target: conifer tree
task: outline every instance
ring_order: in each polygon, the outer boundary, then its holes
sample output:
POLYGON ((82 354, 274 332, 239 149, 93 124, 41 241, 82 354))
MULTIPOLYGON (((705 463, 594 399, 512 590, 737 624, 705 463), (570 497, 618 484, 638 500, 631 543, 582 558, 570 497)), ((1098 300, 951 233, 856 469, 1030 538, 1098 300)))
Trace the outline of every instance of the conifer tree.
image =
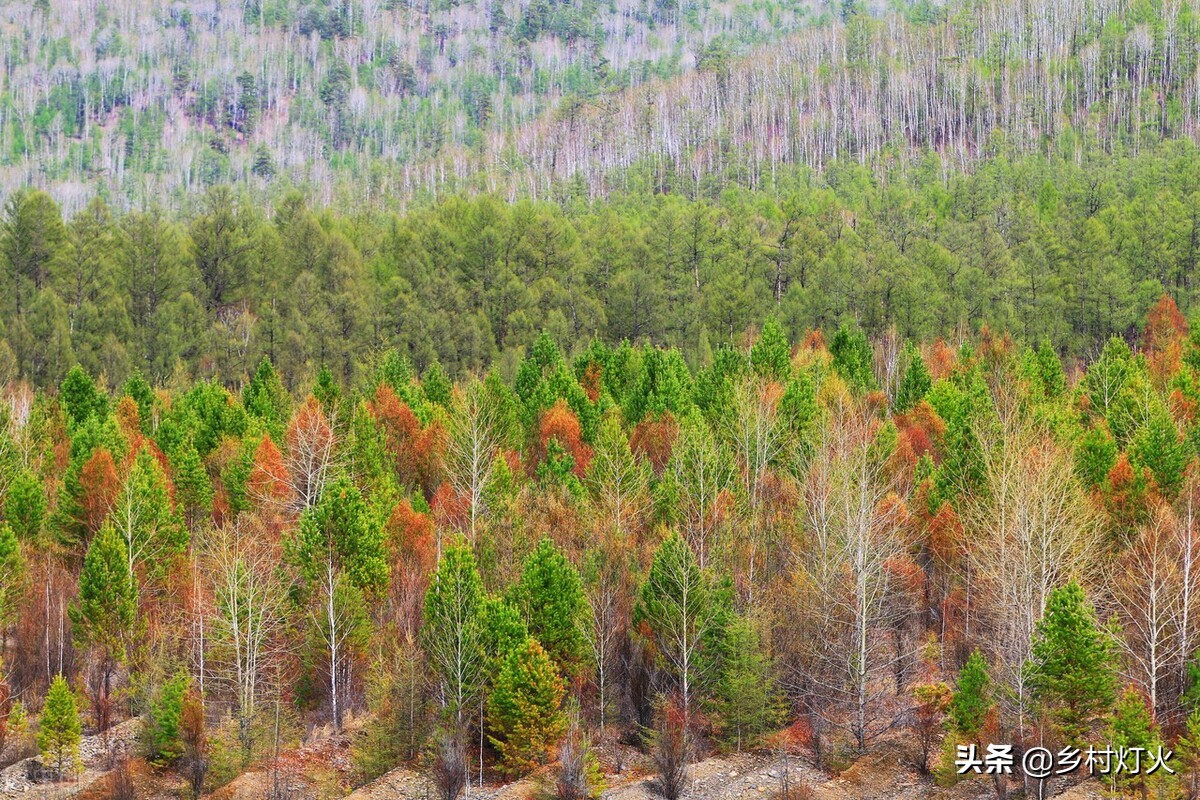
POLYGON ((714 708, 725 740, 733 743, 737 751, 741 752, 744 746, 753 745, 757 737, 773 728, 781 718, 781 707, 769 659, 762 651, 759 637, 750 620, 738 616, 729 625, 726 632, 725 648, 728 654, 724 661, 714 691, 714 708))
POLYGON ((190 677, 185 673, 178 673, 163 685, 152 703, 144 724, 142 735, 147 754, 151 762, 160 765, 172 764, 183 755, 183 742, 181 730, 184 702, 190 688, 190 677))
POLYGON ((1050 716, 1070 743, 1084 743, 1093 722, 1109 712, 1115 698, 1115 672, 1113 648, 1108 633, 1099 627, 1092 608, 1079 584, 1073 581, 1051 592, 1043 619, 1039 622, 1032 650, 1029 684, 1034 698, 1050 716))
POLYGON ((264 357, 242 392, 242 403, 248 415, 261 421, 273 438, 280 440, 289 417, 289 398, 275 367, 268 358, 264 357))
POLYGON ((92 379, 81 366, 75 365, 69 371, 61 384, 59 392, 60 400, 73 426, 81 425, 91 417, 102 417, 107 413, 108 405, 107 396, 98 389, 92 379))
POLYGON ((20 543, 10 525, 6 523, 0 523, 0 637, 6 636, 8 626, 16 618, 17 606, 26 575, 26 564, 22 552, 20 543))
POLYGON ((877 386, 873 369, 874 358, 872 350, 864 332, 856 325, 846 322, 838 330, 830 342, 829 350, 833 358, 833 367, 852 389, 860 393, 872 390, 877 386))
POLYGON ((126 661, 137 613, 135 578, 130 571, 125 542, 110 523, 105 523, 88 548, 80 575, 78 596, 69 611, 76 643, 91 650, 94 663, 89 690, 100 730, 106 729, 111 711, 112 681, 118 665, 126 661))
POLYGON ((422 386, 427 400, 431 403, 449 409, 453 386, 440 363, 435 360, 428 368, 422 378, 422 386))
POLYGON ((514 604, 520 609, 531 636, 538 640, 564 676, 577 674, 586 658, 587 644, 581 628, 587 615, 587 603, 579 573, 550 539, 543 539, 526 560, 519 582, 512 589, 514 604))
POLYGON ((501 754, 504 770, 511 776, 522 775, 545 761, 551 748, 565 732, 567 721, 561 707, 565 691, 565 684, 551 658, 535 639, 529 637, 523 645, 510 653, 498 675, 488 703, 489 739, 501 754))
POLYGON ((995 707, 986 662, 979 650, 974 650, 960 670, 955 690, 947 712, 951 729, 966 740, 974 741, 978 739, 995 707))
POLYGON ((905 412, 911 409, 925 397, 933 384, 927 368, 919 350, 911 341, 907 341, 904 346, 901 355, 903 370, 894 404, 897 412, 905 412))
POLYGON ((1036 375, 1040 390, 1047 399, 1057 399, 1065 391, 1066 383, 1065 374, 1061 361, 1048 340, 1043 339, 1034 356, 1036 368, 1036 375))
POLYGON ((185 521, 189 530, 194 530, 211 510, 214 492, 211 481, 190 436, 177 450, 173 459, 174 479, 177 501, 183 508, 185 521))
POLYGON ((1142 748, 1142 758, 1136 769, 1132 763, 1125 763, 1123 767, 1113 764, 1114 769, 1108 775, 1114 786, 1125 792, 1133 792, 1144 798, 1148 797, 1150 787, 1159 779, 1164 778, 1166 774, 1150 775, 1146 769, 1149 764, 1149 754, 1155 752, 1163 743, 1144 696, 1135 687, 1127 686, 1116 702, 1109 724, 1109 736, 1113 750, 1131 752, 1136 748, 1142 748))
POLYGON ((366 503, 356 485, 347 476, 340 476, 327 486, 317 505, 303 513, 297 535, 290 543, 292 557, 304 577, 317 633, 325 650, 332 716, 335 727, 340 728, 351 658, 362 641, 361 633, 366 611, 365 598, 378 598, 386 591, 389 575, 383 538, 383 525, 377 514, 366 503))
POLYGON ((1164 407, 1155 409, 1143 428, 1136 434, 1129 448, 1130 461, 1136 467, 1145 467, 1149 469, 1160 492, 1168 498, 1174 498, 1183 483, 1184 470, 1191 457, 1190 447, 1181 437, 1174 421, 1164 407))
POLYGON ((791 375, 791 348, 782 327, 774 316, 767 318, 758 337, 750 351, 750 362, 753 369, 760 377, 785 383, 791 375))
POLYGON ((39 725, 38 742, 43 765, 54 772, 60 779, 73 775, 79 765, 79 750, 82 739, 82 725, 74 695, 63 676, 59 675, 54 678, 47 695, 39 725))
POLYGON ((46 497, 42 482, 34 473, 27 469, 22 469, 11 479, 4 504, 4 519, 18 537, 23 541, 32 542, 36 540, 41 532, 46 510, 46 497))

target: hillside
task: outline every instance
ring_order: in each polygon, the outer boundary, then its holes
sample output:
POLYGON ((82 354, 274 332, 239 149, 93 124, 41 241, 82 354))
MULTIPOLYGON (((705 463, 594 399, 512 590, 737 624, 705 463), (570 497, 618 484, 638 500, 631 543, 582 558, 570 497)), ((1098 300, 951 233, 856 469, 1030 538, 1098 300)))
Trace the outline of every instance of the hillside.
POLYGON ((992 155, 1056 151, 1079 158, 1089 153, 1136 153, 1165 137, 1196 137, 1199 29, 1194 2, 1052 0, 1049 4, 990 2, 885 9, 847 4, 836 12, 805 2, 532 2, 385 4, 269 2, 234 5, 143 0, 115 13, 82 13, 68 0, 6 4, 0 17, 5 52, 0 130, 0 186, 41 185, 74 213, 99 189, 118 207, 152 202, 180 206, 212 184, 233 182, 259 198, 278 197, 288 186, 302 187, 314 201, 349 207, 399 207, 412 200, 464 190, 549 198, 575 191, 593 197, 632 187, 710 195, 729 185, 772 187, 786 165, 826 166, 841 161, 919 163, 928 151, 939 154, 947 168, 961 168, 992 155))
POLYGON ((73 213, 100 189, 118 206, 163 202, 180 206, 187 195, 214 184, 236 182, 267 193, 276 182, 302 186, 323 202, 366 198, 377 205, 398 191, 415 165, 448 152, 471 148, 538 115, 689 70, 708 53, 734 54, 807 25, 820 17, 808 2, 630 0, 568 3, 533 0, 390 2, 279 0, 245 3, 139 0, 112 6, 68 0, 4 3, 0 16, 0 190, 31 184, 47 187, 73 213))

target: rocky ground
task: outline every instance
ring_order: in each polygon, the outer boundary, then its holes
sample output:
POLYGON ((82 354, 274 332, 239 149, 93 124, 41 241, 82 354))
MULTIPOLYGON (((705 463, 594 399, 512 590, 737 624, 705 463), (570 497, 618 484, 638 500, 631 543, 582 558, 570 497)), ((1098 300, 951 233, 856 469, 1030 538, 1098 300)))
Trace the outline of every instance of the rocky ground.
POLYGON ((50 781, 45 776, 45 772, 38 757, 23 759, 0 771, 0 798, 43 798, 51 800, 76 796, 104 776, 111 766, 110 753, 132 752, 135 746, 140 724, 140 720, 128 720, 109 729, 105 735, 93 735, 84 737, 80 747, 80 755, 84 769, 72 779, 65 781, 50 781))
MULTIPOLYGON (((793 800, 985 800, 994 796, 990 783, 980 779, 965 781, 951 788, 940 788, 914 770, 901 744, 884 745, 835 776, 817 770, 803 754, 769 751, 713 756, 693 765, 685 800, 777 800, 785 784, 793 787, 793 800)), ((268 766, 250 770, 210 796, 214 800, 270 800, 271 796, 294 800, 329 800, 345 796, 351 769, 349 736, 318 730, 305 744, 282 753, 278 771, 268 766)), ((40 767, 36 758, 22 760, 0 772, 0 798, 103 800, 107 797, 105 776, 111 762, 104 755, 104 738, 86 736, 81 751, 86 769, 73 781, 55 783, 30 780, 40 767)), ((603 796, 607 800, 658 800, 648 759, 631 747, 608 745, 598 750, 608 786, 603 796)), ((353 800, 429 800, 436 795, 423 774, 401 767, 347 795, 353 800)), ((505 785, 471 786, 467 800, 530 800, 551 782, 548 773, 505 785)), ((139 798, 162 800, 183 797, 182 784, 172 773, 156 772, 137 761, 133 772, 139 798)), ((107 736, 115 748, 130 751, 135 746, 139 723, 135 719, 114 727, 107 736)), ((1055 792, 1063 800, 1096 800, 1104 795, 1095 781, 1055 792)))

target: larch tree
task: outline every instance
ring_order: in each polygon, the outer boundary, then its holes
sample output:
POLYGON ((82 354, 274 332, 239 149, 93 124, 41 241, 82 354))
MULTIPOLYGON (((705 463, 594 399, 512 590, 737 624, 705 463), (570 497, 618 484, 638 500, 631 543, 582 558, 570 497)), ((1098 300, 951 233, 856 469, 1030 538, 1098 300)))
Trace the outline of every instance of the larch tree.
POLYGON ((89 687, 98 728, 103 731, 108 727, 112 708, 113 678, 118 666, 125 662, 131 645, 137 614, 137 599, 134 575, 130 572, 125 541, 111 524, 105 524, 89 546, 79 578, 79 593, 69 612, 76 642, 91 652, 92 666, 89 687))

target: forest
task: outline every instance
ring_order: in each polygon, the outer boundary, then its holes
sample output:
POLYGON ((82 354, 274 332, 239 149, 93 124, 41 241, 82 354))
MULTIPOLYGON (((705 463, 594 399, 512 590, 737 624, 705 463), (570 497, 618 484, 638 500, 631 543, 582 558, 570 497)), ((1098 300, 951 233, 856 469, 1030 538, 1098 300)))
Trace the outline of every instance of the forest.
MULTIPOLYGON (((299 389, 266 358, 233 390, 214 378, 155 386, 136 370, 111 391, 77 364, 47 390, 18 377, 4 385, 0 439, 0 615, 4 679, 0 686, 0 755, 6 763, 35 753, 50 780, 78 774, 82 736, 134 728, 136 747, 112 758, 111 797, 129 780, 130 760, 193 797, 218 788, 254 764, 270 763, 279 794, 280 753, 322 726, 346 740, 353 766, 340 773, 339 793, 402 766, 421 771, 440 798, 532 774, 553 798, 599 797, 619 747, 648 753, 663 797, 682 796, 690 764, 709 754, 775 747, 834 772, 875 747, 900 745, 915 770, 946 786, 959 780, 951 761, 958 743, 1172 746, 1175 776, 1114 770, 1105 781, 1139 796, 1188 797, 1200 776, 1200 334, 1169 295, 1159 297, 1130 341, 1113 335, 1094 358, 1066 365, 1049 342, 1021 343, 988 327, 958 338, 905 339, 893 326, 874 339, 849 321, 830 331, 791 329, 769 316, 743 346, 716 346, 695 370, 678 348, 594 339, 571 355, 542 332, 508 379, 499 367, 451 380, 436 360, 422 370, 392 348, 347 382, 325 367, 299 389)), ((806 797, 800 782, 779 788, 778 797, 806 797)), ((1050 790, 1071 778, 1048 778, 1026 791, 1050 790)), ((982 778, 1003 798, 1009 782, 982 778)))
POLYGON ((605 0, 17 0, 0 4, 0 797, 256 800, 978 800, 982 797, 1200 799, 1200 7, 1192 0, 605 0), (1099 770, 1033 775, 1021 758, 1034 749, 1170 753, 1156 772, 1117 760, 1099 770), (1012 745, 1012 774, 964 775, 961 753, 1012 745))
POLYGON ((709 365, 719 348, 748 346, 746 332, 773 315, 795 344, 807 329, 833 330, 851 318, 874 340, 894 329, 903 337, 921 341, 977 335, 985 325, 1035 346, 1044 340, 1073 362, 1095 358, 1113 334, 1134 342, 1145 314, 1163 292, 1189 317, 1200 295, 1194 272, 1200 256, 1200 151, 1189 140, 1167 140, 1132 157, 1031 156, 995 157, 969 171, 951 169, 933 152, 914 171, 878 171, 850 162, 818 171, 797 165, 775 189, 729 189, 710 199, 632 190, 596 200, 506 202, 493 195, 457 195, 400 213, 343 211, 309 204, 300 193, 287 194, 265 212, 234 187, 213 187, 194 213, 113 210, 100 198, 70 217, 46 193, 26 188, 8 196, 0 213, 0 308, 0 381, 21 377, 42 388, 57 386, 76 362, 110 391, 134 374, 181 391, 197 378, 237 389, 267 357, 290 392, 304 389, 326 367, 340 384, 357 385, 383 353, 396 349, 421 373, 436 365, 452 379, 496 367, 509 380, 542 331, 570 356, 591 340, 676 347, 693 372, 709 365))

